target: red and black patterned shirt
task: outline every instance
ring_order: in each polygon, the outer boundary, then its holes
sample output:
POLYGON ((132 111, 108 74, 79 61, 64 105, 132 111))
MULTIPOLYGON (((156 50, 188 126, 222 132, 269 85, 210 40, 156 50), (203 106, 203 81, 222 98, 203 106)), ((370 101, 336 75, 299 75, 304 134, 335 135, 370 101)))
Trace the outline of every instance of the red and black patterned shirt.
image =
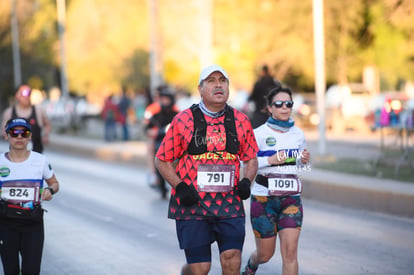
MULTIPOLYGON (((197 170, 199 164, 235 165, 235 178, 234 183, 236 186, 239 181, 240 173, 240 162, 256 158, 258 148, 250 121, 246 115, 238 110, 234 109, 235 125, 238 138, 240 145, 237 154, 232 154, 225 151, 226 147, 226 131, 224 127, 224 115, 218 118, 214 118, 204 115, 207 123, 207 132, 206 137, 201 137, 207 144, 207 152, 199 155, 191 155, 187 153, 187 149, 191 141, 194 130, 194 124, 193 115, 191 109, 186 109, 175 116, 157 153, 156 157, 162 161, 173 162, 178 159, 176 167, 176 173, 182 180, 188 184, 193 184, 197 190, 197 170)), ((245 216, 244 211, 243 204, 239 196, 232 191, 228 192, 198 192, 201 199, 198 203, 190 207, 181 206, 179 200, 175 195, 175 189, 172 189, 172 194, 169 205, 168 217, 172 219, 205 219, 213 217, 236 217, 245 216)))

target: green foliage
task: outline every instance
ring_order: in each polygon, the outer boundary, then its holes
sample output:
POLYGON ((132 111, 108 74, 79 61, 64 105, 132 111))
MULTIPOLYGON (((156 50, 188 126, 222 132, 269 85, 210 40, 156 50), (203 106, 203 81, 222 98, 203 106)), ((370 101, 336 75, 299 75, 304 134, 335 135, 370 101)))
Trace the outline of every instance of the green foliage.
POLYGON ((117 78, 121 79, 121 83, 122 83, 127 87, 134 90, 138 90, 143 87, 149 87, 150 77, 148 67, 149 69, 149 57, 147 52, 141 49, 142 50, 137 50, 133 53, 131 57, 125 58, 119 69, 116 74, 117 78))
MULTIPOLYGON (((53 5, 55 1, 49 0, 41 0, 37 1, 15 1, 17 13, 19 37, 22 82, 27 83, 34 83, 37 88, 46 88, 50 87, 56 83, 56 55, 53 50, 54 45, 57 39, 56 22, 55 9, 53 5)), ((11 1, 0 1, 0 60, 1 64, 0 75, 1 102, 6 102, 11 98, 15 91, 13 73, 13 65, 11 39, 11 1)), ((6 106, 0 106, 0 112, 1 110, 6 106)))
POLYGON ((109 93, 120 93, 121 85, 125 82, 133 87, 148 87, 148 62, 144 60, 148 45, 148 9, 145 0, 136 1, 132 0, 123 0, 109 4, 106 0, 86 1, 72 0, 70 6, 67 10, 67 45, 68 77, 71 88, 79 93, 92 93, 98 95, 102 98, 109 93), (137 65, 142 67, 137 69, 137 65))
MULTIPOLYGON (((392 19, 395 17, 395 13, 399 13, 402 17, 403 22, 405 18, 411 16, 408 9, 406 14, 400 13, 398 6, 392 8, 388 8, 380 3, 378 3, 372 7, 373 19, 372 28, 376 38, 373 46, 368 50, 374 58, 370 61, 378 67, 381 73, 384 85, 383 88, 386 90, 395 90, 400 79, 413 79, 414 75, 413 71, 414 67, 414 63, 411 58, 414 56, 413 39, 414 37, 412 32, 410 37, 410 30, 414 30, 412 26, 409 29, 405 28, 400 28, 399 21, 392 19)), ((414 5, 414 0, 410 2, 414 5)), ((413 9, 413 6, 411 6, 411 13, 413 9)))

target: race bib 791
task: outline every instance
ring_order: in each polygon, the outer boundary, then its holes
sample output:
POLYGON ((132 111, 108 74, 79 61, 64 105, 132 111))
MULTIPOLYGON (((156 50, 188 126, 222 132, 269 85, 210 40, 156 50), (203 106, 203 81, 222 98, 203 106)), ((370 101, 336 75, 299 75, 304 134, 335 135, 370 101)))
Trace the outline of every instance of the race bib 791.
POLYGON ((205 192, 228 192, 232 190, 234 185, 235 175, 235 165, 223 165, 203 164, 198 165, 197 178, 197 187, 198 191, 205 192))

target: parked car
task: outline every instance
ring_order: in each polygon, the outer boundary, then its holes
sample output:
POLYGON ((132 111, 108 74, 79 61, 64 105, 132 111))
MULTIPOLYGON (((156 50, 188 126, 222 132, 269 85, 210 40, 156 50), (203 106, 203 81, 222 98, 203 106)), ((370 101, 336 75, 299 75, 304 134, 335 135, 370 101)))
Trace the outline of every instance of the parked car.
POLYGON ((101 107, 94 104, 89 103, 84 97, 79 97, 70 96, 66 97, 61 97, 55 100, 45 100, 42 104, 50 120, 54 130, 58 132, 64 132, 68 130, 74 130, 78 129, 84 125, 86 119, 92 117, 98 117, 101 111, 101 107))
POLYGON ((334 85, 329 87, 326 93, 325 99, 326 105, 326 116, 327 128, 337 132, 342 132, 350 129, 358 131, 366 131, 370 130, 370 126, 367 120, 370 105, 373 94, 360 83, 351 83, 346 85, 334 85))
POLYGON ((320 120, 317 111, 316 106, 316 102, 314 94, 294 94, 293 99, 294 103, 292 111, 292 115, 295 121, 295 124, 302 128, 313 128, 318 125, 320 120))

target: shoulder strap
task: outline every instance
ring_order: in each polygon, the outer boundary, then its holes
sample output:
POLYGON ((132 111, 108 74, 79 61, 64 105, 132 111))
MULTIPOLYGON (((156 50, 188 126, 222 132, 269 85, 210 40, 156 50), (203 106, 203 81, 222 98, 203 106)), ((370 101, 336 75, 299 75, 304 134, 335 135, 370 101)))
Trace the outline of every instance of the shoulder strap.
POLYGON ((207 151, 206 137, 207 133, 207 124, 203 114, 198 105, 199 104, 193 104, 190 108, 192 112, 193 116, 194 127, 193 132, 192 138, 187 150, 190 155, 196 155, 201 154, 207 151))
POLYGON ((17 114, 15 105, 13 105, 12 108, 11 114, 11 118, 17 118, 17 114))
POLYGON ((234 111, 234 110, 231 106, 227 105, 226 108, 225 114, 224 125, 226 132, 226 151, 230 153, 235 154, 237 153, 239 149, 240 143, 238 139, 235 122, 234 111))
POLYGON ((33 117, 37 120, 38 120, 37 117, 35 105, 32 105, 32 117, 33 117))

